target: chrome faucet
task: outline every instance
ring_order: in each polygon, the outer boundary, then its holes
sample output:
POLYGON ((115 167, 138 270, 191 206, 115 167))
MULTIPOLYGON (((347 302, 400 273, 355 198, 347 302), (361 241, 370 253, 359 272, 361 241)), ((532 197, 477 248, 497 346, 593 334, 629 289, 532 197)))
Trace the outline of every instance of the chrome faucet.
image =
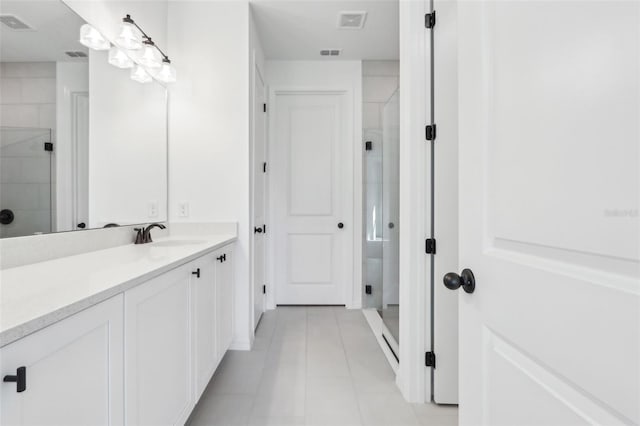
POLYGON ((153 223, 145 228, 133 228, 137 233, 136 235, 135 244, 144 244, 153 242, 150 231, 156 227, 162 229, 167 229, 164 225, 157 223, 153 223))

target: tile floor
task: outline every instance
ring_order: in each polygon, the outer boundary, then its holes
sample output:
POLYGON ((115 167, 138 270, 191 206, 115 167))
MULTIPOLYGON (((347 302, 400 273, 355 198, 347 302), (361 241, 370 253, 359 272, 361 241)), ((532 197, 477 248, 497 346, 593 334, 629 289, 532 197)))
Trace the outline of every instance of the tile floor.
POLYGON ((361 311, 332 307, 282 307, 264 314, 257 332, 253 351, 229 351, 226 355, 188 422, 189 426, 208 425, 240 425, 281 426, 298 425, 339 426, 372 425, 389 426, 422 425, 436 426, 457 424, 457 407, 429 404, 409 404, 404 401, 394 383, 395 376, 377 343, 361 311))

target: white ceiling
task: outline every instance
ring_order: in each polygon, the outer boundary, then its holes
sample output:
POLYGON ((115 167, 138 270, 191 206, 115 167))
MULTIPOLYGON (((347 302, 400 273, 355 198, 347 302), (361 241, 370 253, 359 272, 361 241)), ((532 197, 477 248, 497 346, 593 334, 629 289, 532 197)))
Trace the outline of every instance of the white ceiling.
POLYGON ((342 53, 337 59, 350 60, 397 60, 399 56, 399 27, 398 0, 368 0, 362 1, 336 0, 251 0, 252 10, 258 31, 267 59, 310 60, 324 59, 318 52, 322 49, 342 49, 342 53), (365 26, 362 30, 337 29, 338 16, 341 11, 367 11, 365 26))
POLYGON ((14 15, 34 29, 34 31, 15 31, 0 23, 0 61, 12 62, 76 61, 81 60, 68 57, 64 51, 82 51, 87 53, 87 49, 78 42, 80 26, 86 22, 61 2, 48 0, 40 1, 10 0, 1 0, 0 5, 0 14, 14 15))

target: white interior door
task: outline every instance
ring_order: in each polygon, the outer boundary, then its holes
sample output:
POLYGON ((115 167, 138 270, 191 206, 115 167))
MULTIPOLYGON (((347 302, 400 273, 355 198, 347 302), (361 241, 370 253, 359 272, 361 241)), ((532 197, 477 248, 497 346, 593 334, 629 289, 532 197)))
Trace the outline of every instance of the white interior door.
POLYGON ((345 94, 334 92, 277 92, 275 98, 275 123, 271 175, 274 182, 271 193, 274 199, 276 251, 275 257, 277 286, 276 304, 345 304, 347 284, 351 277, 353 239, 352 235, 353 197, 351 190, 353 179, 351 171, 352 144, 346 135, 346 126, 351 116, 345 107, 345 94))
POLYGON ((73 92, 71 97, 72 107, 72 124, 71 128, 72 132, 72 161, 73 165, 72 169, 73 219, 73 229, 87 229, 89 217, 88 207, 89 201, 89 100, 89 96, 88 92, 73 92))
POLYGON ((266 283, 266 246, 265 242, 266 226, 265 210, 266 180, 266 124, 265 89, 262 76, 256 66, 254 82, 254 102, 253 154, 253 229, 254 233, 253 256, 254 317, 254 329, 258 324, 263 313, 265 299, 263 290, 266 283))
POLYGON ((460 268, 470 268, 475 275, 476 289, 471 295, 460 290, 460 423, 501 425, 640 424, 640 263, 638 206, 639 202, 640 2, 533 1, 503 2, 466 1, 459 5, 460 136, 460 268))

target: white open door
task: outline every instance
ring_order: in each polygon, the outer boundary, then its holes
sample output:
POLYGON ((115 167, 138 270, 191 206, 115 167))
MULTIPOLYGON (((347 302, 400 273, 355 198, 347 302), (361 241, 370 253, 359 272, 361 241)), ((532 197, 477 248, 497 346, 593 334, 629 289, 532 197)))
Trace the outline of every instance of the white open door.
POLYGON ((253 138, 253 169, 252 173, 253 183, 253 231, 254 235, 253 252, 253 261, 254 321, 254 328, 257 326, 264 311, 266 276, 266 245, 265 241, 266 227, 266 166, 266 110, 264 81, 259 69, 255 67, 254 87, 253 138))
POLYGON ((271 145, 271 172, 274 221, 274 235, 276 250, 274 261, 276 276, 276 304, 329 305, 345 304, 353 263, 353 237, 352 144, 348 137, 347 126, 352 120, 352 114, 345 106, 346 93, 329 91, 291 92, 275 92, 274 112, 274 139, 271 145))
POLYGON ((460 423, 464 425, 507 425, 640 424, 640 316, 639 237, 640 3, 636 1, 605 2, 577 1, 464 1, 459 4, 460 198, 460 268, 470 268, 475 276, 475 293, 459 290, 460 324, 460 423))

